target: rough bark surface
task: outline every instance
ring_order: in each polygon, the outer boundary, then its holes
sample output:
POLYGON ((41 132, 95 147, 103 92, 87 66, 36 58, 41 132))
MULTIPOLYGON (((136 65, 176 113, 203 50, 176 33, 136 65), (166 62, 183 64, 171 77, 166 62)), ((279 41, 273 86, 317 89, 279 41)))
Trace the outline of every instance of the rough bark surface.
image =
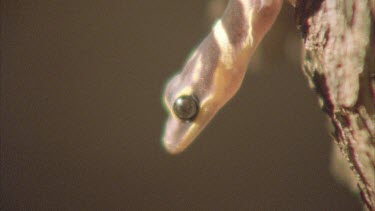
MULTIPOLYGON (((375 0, 298 0, 296 6, 296 20, 302 32, 304 44, 304 52, 303 69, 312 87, 318 95, 323 109, 328 115, 334 129, 332 135, 341 153, 346 159, 354 173, 354 177, 348 177, 355 181, 366 209, 375 211, 375 99, 375 0)), ((347 174, 343 170, 342 174, 347 174)))

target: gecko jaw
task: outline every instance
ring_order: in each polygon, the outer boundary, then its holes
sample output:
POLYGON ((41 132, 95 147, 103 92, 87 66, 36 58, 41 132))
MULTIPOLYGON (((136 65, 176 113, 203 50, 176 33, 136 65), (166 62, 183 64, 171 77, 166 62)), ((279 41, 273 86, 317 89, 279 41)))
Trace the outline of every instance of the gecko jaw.
POLYGON ((169 129, 164 131, 165 132, 162 138, 162 143, 166 151, 171 154, 177 154, 185 150, 197 137, 211 120, 215 115, 218 109, 215 107, 207 108, 209 107, 203 107, 194 121, 184 121, 179 119, 174 115, 170 115, 166 123, 165 127, 169 129))
POLYGON ((181 120, 171 117, 167 120, 166 127, 170 128, 168 129, 164 135, 162 142, 165 149, 168 153, 173 154, 177 154, 181 152, 187 148, 194 140, 198 135, 202 129, 196 130, 198 129, 196 124, 191 122, 181 121, 181 120))

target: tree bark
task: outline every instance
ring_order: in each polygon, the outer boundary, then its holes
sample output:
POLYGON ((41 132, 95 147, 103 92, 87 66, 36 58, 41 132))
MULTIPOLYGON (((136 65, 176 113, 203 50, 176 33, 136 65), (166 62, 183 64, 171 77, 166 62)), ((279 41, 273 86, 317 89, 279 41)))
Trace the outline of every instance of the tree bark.
MULTIPOLYGON (((341 153, 346 159, 349 164, 354 176, 349 178, 349 183, 356 183, 365 207, 369 210, 375 210, 375 99, 375 0, 297 0, 296 5, 296 20, 301 31, 304 43, 304 58, 302 63, 304 72, 308 79, 311 86, 316 92, 319 98, 323 111, 326 112, 334 129, 332 135, 341 153)), ((340 174, 349 174, 343 170, 340 174)))

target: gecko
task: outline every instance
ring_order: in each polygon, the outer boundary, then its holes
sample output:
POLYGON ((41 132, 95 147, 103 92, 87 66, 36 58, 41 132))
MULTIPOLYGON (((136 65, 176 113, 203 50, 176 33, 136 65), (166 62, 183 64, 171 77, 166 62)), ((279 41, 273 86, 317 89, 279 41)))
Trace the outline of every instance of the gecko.
POLYGON ((250 59, 257 47, 271 27, 275 21, 281 9, 283 0, 230 0, 227 5, 223 14, 216 22, 213 26, 211 31, 207 36, 192 53, 181 70, 170 79, 165 87, 163 94, 163 101, 168 114, 165 124, 161 142, 167 152, 173 154, 177 154, 185 150, 197 137, 218 112, 236 93, 239 89, 245 76, 250 59))

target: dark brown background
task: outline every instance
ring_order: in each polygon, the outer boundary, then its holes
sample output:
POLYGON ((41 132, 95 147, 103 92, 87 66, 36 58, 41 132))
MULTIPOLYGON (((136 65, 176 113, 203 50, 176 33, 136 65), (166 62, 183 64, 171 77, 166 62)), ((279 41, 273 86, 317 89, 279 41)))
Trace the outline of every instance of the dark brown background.
POLYGON ((193 47, 208 33, 210 24, 207 18, 207 1, 185 1, 165 0, 144 2, 135 0, 89 1, 31 1, 3 0, 1 10, 2 33, 1 90, 1 196, 3 210, 17 210, 23 208, 45 209, 50 208, 83 209, 146 208, 152 209, 209 208, 233 209, 238 208, 293 210, 359 210, 360 206, 357 198, 331 176, 329 169, 330 139, 323 114, 320 110, 315 95, 309 88, 300 68, 300 42, 293 18, 293 8, 286 4, 279 19, 260 47, 250 66, 250 71, 238 95, 219 114, 192 146, 180 156, 169 156, 160 146, 160 135, 166 114, 161 105, 161 94, 164 83, 181 65, 193 47))

